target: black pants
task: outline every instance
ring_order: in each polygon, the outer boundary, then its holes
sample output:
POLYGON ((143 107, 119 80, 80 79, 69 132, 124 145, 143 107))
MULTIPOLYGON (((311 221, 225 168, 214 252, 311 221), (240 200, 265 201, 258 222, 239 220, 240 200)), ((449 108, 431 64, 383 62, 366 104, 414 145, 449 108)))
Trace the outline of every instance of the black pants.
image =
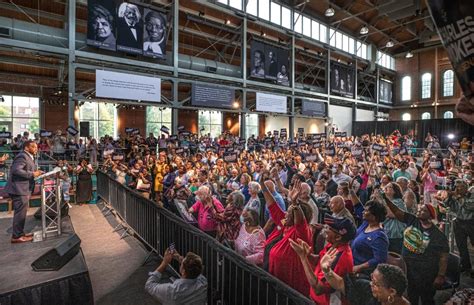
POLYGON ((424 305, 435 305, 434 298, 436 291, 432 283, 428 284, 423 287, 420 285, 408 285, 407 294, 408 292, 408 299, 411 305, 412 304, 418 305, 419 304, 419 300, 421 297, 421 304, 424 305))
POLYGON ((466 270, 470 270, 472 266, 470 261, 470 257, 468 249, 468 237, 470 240, 471 244, 474 244, 474 219, 468 220, 464 220, 456 219, 453 224, 453 227, 456 244, 459 250, 461 262, 462 269, 466 270))
POLYGON ((407 270, 408 287, 407 289, 408 299, 410 302, 410 304, 417 305, 419 304, 419 300, 421 297, 421 305, 435 305, 434 298, 436 291, 433 284, 437 274, 438 269, 431 266, 428 269, 426 264, 421 264, 415 261, 412 261, 406 258, 405 259, 407 270))
POLYGON ((12 237, 14 238, 18 238, 24 235, 24 227, 26 219, 27 212, 29 205, 29 201, 30 197, 29 195, 23 196, 19 195, 15 195, 9 194, 12 200, 14 211, 12 237))
POLYGON ((389 240, 389 244, 388 251, 391 252, 399 253, 400 255, 403 247, 403 238, 392 238, 390 239, 389 240))

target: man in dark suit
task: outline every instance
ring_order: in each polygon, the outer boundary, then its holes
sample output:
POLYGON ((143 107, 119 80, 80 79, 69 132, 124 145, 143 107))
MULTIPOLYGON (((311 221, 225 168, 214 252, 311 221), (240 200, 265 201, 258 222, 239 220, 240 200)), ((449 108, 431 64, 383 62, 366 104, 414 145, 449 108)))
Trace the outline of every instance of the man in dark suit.
POLYGON ((32 241, 32 233, 25 233, 24 228, 30 197, 35 185, 34 178, 40 176, 43 172, 36 169, 34 158, 38 150, 37 145, 34 141, 29 140, 24 143, 24 150, 16 156, 12 164, 7 184, 5 190, 9 195, 12 200, 14 209, 13 226, 13 230, 11 242, 14 243, 20 243, 32 241))
POLYGON ((142 49, 143 33, 143 24, 141 21, 141 14, 139 9, 136 5, 124 2, 119 6, 118 12, 117 33, 118 38, 117 41, 117 45, 127 47, 134 49, 138 49, 140 53, 142 49))

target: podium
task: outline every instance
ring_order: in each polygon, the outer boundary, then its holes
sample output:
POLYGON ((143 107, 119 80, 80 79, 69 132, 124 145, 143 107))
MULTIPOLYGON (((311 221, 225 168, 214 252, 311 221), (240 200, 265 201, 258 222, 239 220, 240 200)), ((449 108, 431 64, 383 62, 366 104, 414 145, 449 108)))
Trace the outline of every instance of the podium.
POLYGON ((42 180, 41 187, 41 209, 42 229, 41 240, 45 239, 48 234, 56 233, 57 235, 61 235, 61 182, 57 174, 61 172, 61 169, 57 168, 53 170, 37 177, 36 180, 42 180))

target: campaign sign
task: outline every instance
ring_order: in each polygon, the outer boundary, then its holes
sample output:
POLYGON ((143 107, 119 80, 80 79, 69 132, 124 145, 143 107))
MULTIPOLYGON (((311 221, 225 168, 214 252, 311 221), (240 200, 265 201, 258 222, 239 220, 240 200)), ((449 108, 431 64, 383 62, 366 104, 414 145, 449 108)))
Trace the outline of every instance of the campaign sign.
POLYGON ((225 153, 223 159, 224 157, 224 161, 228 163, 236 162, 238 156, 236 152, 227 152, 229 153, 225 153))
POLYGON ((188 131, 182 131, 180 134, 185 137, 190 135, 191 133, 188 131))
POLYGON ((51 137, 53 133, 50 131, 45 130, 41 130, 40 133, 40 137, 51 137))
POLYGON ((335 148, 333 144, 329 144, 326 148, 325 150, 325 154, 329 156, 334 156, 335 154, 335 148))
POLYGON ((169 130, 170 131, 168 127, 163 125, 160 130, 164 133, 169 134, 169 130))
POLYGON ((290 147, 293 148, 294 148, 298 147, 298 143, 294 142, 292 143, 290 143, 290 147))
POLYGON ((354 157, 358 157, 362 155, 363 151, 363 148, 359 146, 354 146, 351 148, 351 152, 354 157))
POLYGON ((279 131, 278 130, 274 130, 273 132, 274 136, 278 136, 279 135, 279 131))
POLYGON ((178 136, 176 135, 171 135, 169 138, 170 141, 176 141, 178 138, 178 136))
POLYGON ((385 150, 385 146, 383 146, 378 144, 374 144, 373 143, 372 148, 374 151, 378 151, 380 152, 384 150, 385 150))
POLYGON ((317 156, 313 154, 309 154, 305 156, 305 161, 309 162, 313 162, 317 160, 317 156))
POLYGON ((336 145, 337 148, 344 148, 345 147, 345 143, 341 142, 338 142, 336 145))
POLYGON ((182 126, 178 126, 177 130, 178 128, 178 131, 182 131, 186 128, 185 127, 181 125, 182 126))
POLYGON ((127 134, 132 132, 135 128, 126 127, 125 129, 125 133, 127 133, 127 134))
POLYGON ((298 130, 298 134, 302 134, 300 135, 304 134, 304 128, 298 128, 297 132, 298 130))
POLYGON ((335 137, 347 137, 347 132, 335 132, 335 137))
POLYGON ((183 154, 184 152, 184 148, 177 148, 175 151, 176 154, 183 154))
POLYGON ((116 154, 112 156, 112 160, 117 161, 122 161, 124 159, 124 155, 122 154, 116 154))
POLYGON ((74 127, 72 126, 68 126, 66 130, 70 135, 75 136, 77 135, 79 131, 74 127))
POLYGON ((132 135, 136 135, 140 134, 140 130, 138 128, 134 128, 132 132, 131 133, 132 135))
POLYGON ((0 138, 5 139, 11 138, 11 132, 6 132, 6 131, 4 132, 0 132, 0 138))

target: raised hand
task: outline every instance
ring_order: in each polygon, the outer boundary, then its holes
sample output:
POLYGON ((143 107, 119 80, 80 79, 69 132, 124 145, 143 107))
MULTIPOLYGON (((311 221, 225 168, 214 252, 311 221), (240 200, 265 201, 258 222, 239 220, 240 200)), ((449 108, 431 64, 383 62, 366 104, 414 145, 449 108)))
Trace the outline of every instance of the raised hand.
POLYGON ((321 270, 324 272, 330 271, 329 270, 336 257, 337 253, 337 249, 335 248, 330 248, 321 259, 320 262, 321 270))
POLYGON ((297 241, 295 241, 290 238, 289 241, 292 248, 297 254, 300 258, 306 258, 311 252, 311 247, 304 241, 300 239, 297 239, 297 241))

